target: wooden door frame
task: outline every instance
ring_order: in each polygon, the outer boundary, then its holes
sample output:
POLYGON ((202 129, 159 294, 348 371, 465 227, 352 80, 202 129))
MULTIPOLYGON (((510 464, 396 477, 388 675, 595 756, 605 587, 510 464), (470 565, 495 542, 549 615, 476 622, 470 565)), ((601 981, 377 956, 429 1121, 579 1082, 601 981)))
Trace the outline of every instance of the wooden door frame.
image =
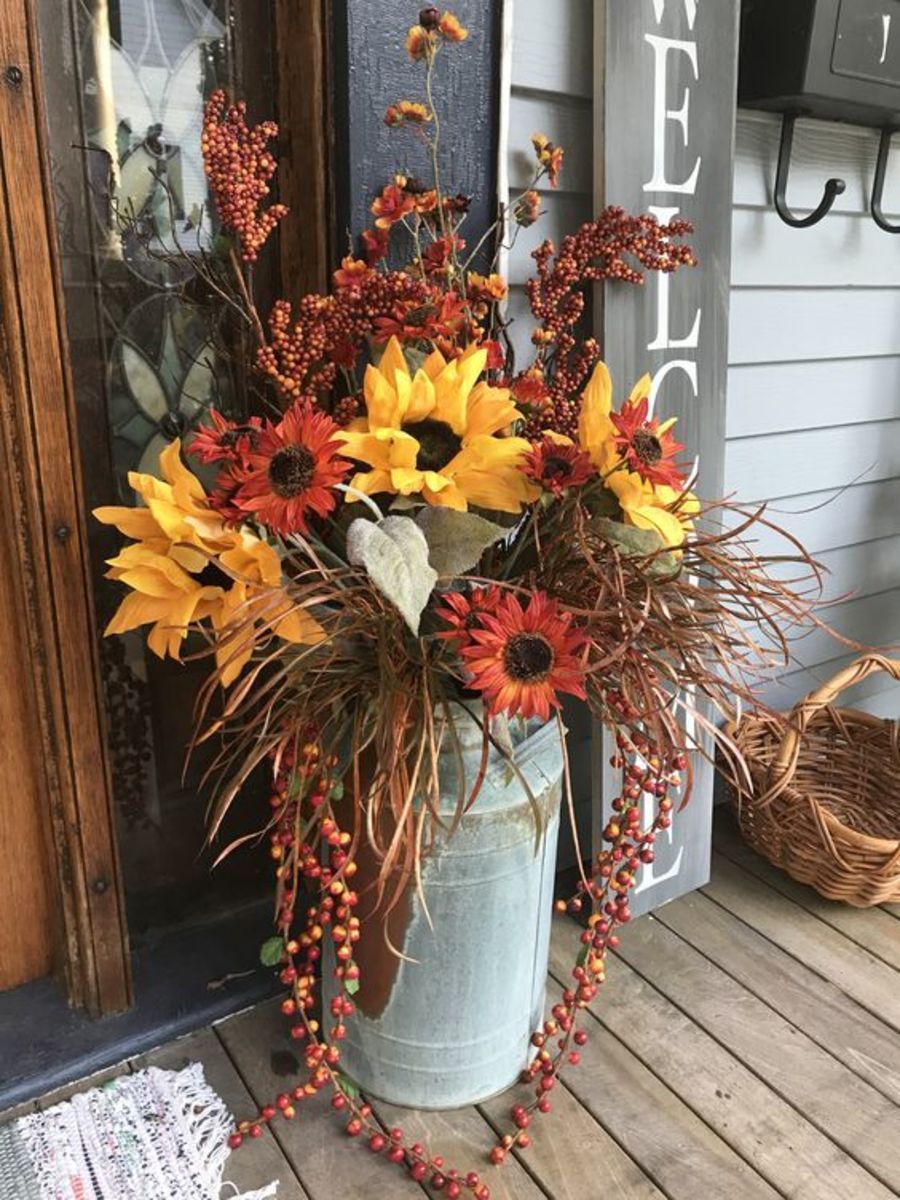
POLYGON ((335 262, 334 243, 339 240, 336 228, 332 167, 334 159, 333 84, 331 33, 333 26, 332 0, 307 0, 299 6, 295 0, 275 0, 273 33, 276 70, 279 132, 279 196, 292 210, 280 233, 282 295, 293 302, 306 292, 327 290, 335 262))
POLYGON ((59 914, 55 956, 71 1002, 96 1016, 121 1011, 131 1003, 129 955, 115 832, 100 680, 73 395, 57 256, 57 236, 49 176, 36 19, 31 0, 0 0, 0 367, 0 431, 11 470, 5 502, 13 505, 17 516, 18 573, 27 623, 21 636, 28 641, 32 678, 20 684, 34 689, 38 719, 35 740, 43 768, 49 866, 59 914))

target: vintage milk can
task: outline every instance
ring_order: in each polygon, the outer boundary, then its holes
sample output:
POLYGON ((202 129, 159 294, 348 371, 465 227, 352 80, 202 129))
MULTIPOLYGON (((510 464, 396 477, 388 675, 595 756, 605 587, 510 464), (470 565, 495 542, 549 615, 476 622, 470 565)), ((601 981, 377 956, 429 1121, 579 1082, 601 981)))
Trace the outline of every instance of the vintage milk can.
MULTIPOLYGON (((450 837, 439 829, 434 848, 422 864, 422 884, 431 925, 413 883, 389 919, 390 938, 405 957, 393 955, 384 939, 384 921, 378 916, 366 920, 356 956, 361 972, 361 986, 354 998, 358 1011, 348 1023, 340 1068, 364 1093, 399 1105, 427 1109, 472 1105, 511 1086, 526 1063, 530 1036, 542 1021, 547 968, 563 766, 560 728, 554 719, 547 724, 512 722, 510 729, 518 775, 501 752, 492 747, 484 780, 476 800, 450 837)), ((482 730, 461 708, 455 708, 463 769, 469 788, 477 776, 482 752, 482 730)), ((457 802, 460 756, 452 738, 445 736, 440 755, 441 809, 449 824, 457 802)), ((335 990, 330 953, 323 967, 326 1004, 335 990)), ((364 866, 354 883, 365 888, 364 866)))

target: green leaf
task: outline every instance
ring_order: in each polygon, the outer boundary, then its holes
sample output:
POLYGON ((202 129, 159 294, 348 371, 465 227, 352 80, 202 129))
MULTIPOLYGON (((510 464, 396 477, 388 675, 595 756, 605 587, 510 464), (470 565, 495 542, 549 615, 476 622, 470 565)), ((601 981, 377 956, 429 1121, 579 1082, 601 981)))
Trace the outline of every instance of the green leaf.
POLYGON ((345 790, 343 782, 339 780, 332 785, 331 792, 331 798, 334 800, 339 801, 343 799, 345 790))
POLYGON ((348 995, 354 995, 359 991, 360 985, 359 979, 353 978, 355 979, 344 979, 344 989, 348 995))
POLYGON ((584 966, 587 960, 589 951, 588 945, 584 945, 581 950, 576 960, 576 968, 584 966))
POLYGON ((592 525, 605 539, 627 557, 649 558, 644 572, 651 577, 660 579, 673 577, 681 571, 681 558, 670 550, 660 554, 665 544, 659 534, 654 530, 646 530, 620 522, 600 517, 593 520, 592 525))
POLYGON ((260 962, 267 967, 275 967, 281 963, 284 950, 284 939, 280 936, 273 936, 265 941, 260 948, 260 962))
POLYGON ((509 530, 470 512, 462 512, 442 507, 426 507, 416 515, 416 523, 423 532, 427 541, 429 561, 439 576, 455 578, 476 566, 485 550, 508 534, 509 530))
POLYGON ((413 634, 418 636, 420 618, 437 580, 437 575, 428 562, 428 544, 422 531, 413 519, 403 516, 389 516, 378 522, 359 517, 349 527, 347 535, 347 557, 351 564, 364 567, 373 584, 399 611, 413 634))
POLYGON ((340 1072, 336 1072, 335 1077, 341 1091, 350 1099, 357 1099, 360 1095, 360 1090, 347 1076, 340 1072))

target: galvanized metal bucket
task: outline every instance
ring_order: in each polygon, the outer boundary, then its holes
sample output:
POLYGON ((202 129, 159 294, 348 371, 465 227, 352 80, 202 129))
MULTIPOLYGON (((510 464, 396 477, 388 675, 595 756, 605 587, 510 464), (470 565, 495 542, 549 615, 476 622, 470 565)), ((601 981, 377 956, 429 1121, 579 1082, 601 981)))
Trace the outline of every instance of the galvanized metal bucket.
MULTIPOLYGON (((367 1094, 398 1105, 427 1109, 467 1107, 511 1086, 526 1063, 530 1036, 542 1020, 548 956, 563 766, 559 727, 554 722, 513 735, 514 757, 521 779, 499 751, 491 750, 487 771, 476 801, 450 837, 441 830, 421 872, 431 928, 414 885, 390 919, 391 941, 410 961, 398 958, 386 946, 383 922, 376 917, 368 922, 356 951, 363 977, 342 1049, 342 1071, 367 1094)), ((482 751, 482 734, 476 723, 460 709, 456 724, 463 757, 446 738, 440 760, 441 812, 454 813, 461 765, 470 788, 477 775, 482 751)), ((330 962, 325 962, 324 989, 327 1004, 335 986, 330 962)))

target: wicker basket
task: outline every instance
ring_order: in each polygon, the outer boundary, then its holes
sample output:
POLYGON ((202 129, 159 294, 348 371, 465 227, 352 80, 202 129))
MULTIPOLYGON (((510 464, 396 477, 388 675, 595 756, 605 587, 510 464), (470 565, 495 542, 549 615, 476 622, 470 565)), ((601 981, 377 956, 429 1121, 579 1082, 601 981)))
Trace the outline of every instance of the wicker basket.
POLYGON ((840 693, 878 670, 900 679, 900 663, 875 654, 863 656, 796 705, 786 722, 767 718, 745 717, 725 728, 744 758, 752 780, 752 790, 739 781, 732 797, 744 839, 756 850, 799 881, 812 885, 822 896, 860 907, 900 901, 900 722, 833 705, 840 693))

